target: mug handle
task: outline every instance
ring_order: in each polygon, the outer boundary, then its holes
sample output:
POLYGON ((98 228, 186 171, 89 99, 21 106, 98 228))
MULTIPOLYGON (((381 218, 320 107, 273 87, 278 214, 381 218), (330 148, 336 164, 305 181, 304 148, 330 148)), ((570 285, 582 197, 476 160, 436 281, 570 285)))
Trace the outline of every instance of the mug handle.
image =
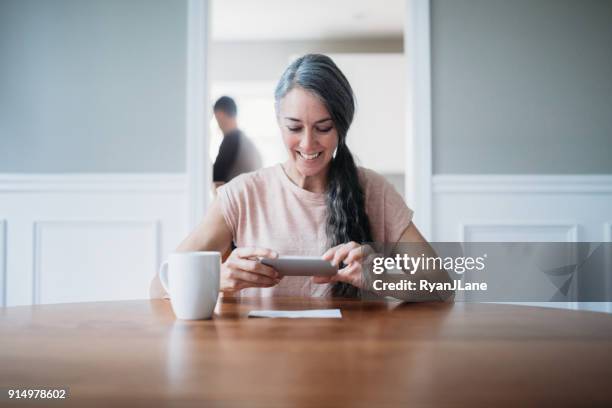
POLYGON ((170 292, 168 278, 168 261, 164 261, 160 266, 159 271, 159 275, 160 281, 166 292, 167 293, 169 294, 170 292))

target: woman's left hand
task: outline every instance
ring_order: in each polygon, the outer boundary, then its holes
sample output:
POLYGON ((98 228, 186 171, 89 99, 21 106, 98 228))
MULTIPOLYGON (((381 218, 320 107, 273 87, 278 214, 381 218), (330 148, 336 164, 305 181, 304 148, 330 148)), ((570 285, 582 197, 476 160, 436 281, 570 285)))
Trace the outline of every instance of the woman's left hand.
POLYGON ((367 245, 361 245, 352 241, 347 243, 341 244, 331 248, 324 253, 322 258, 331 262, 334 267, 344 262, 345 268, 339 269, 336 275, 329 277, 316 276, 312 278, 314 283, 320 284, 334 282, 345 282, 357 287, 363 289, 365 285, 363 274, 363 264, 367 256, 373 252, 372 248, 367 245))

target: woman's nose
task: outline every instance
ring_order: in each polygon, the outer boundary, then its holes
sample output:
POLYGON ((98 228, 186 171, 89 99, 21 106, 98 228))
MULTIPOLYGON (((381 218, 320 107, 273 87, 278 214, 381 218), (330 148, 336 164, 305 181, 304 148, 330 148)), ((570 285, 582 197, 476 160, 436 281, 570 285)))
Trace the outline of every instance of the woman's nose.
POLYGON ((313 134, 312 130, 310 130, 306 129, 304 132, 302 137, 300 141, 300 148, 308 152, 315 144, 314 134, 313 134))

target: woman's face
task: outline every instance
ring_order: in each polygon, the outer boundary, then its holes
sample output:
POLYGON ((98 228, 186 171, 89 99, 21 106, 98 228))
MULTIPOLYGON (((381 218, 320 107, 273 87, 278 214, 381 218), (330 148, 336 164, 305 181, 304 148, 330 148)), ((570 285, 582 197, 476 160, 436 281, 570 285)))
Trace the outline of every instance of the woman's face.
POLYGON ((322 101, 313 94, 301 88, 297 87, 291 90, 281 100, 279 105, 278 120, 284 142, 289 154, 289 158, 295 169, 304 177, 309 177, 321 175, 325 175, 332 158, 338 142, 338 134, 330 115, 322 101))

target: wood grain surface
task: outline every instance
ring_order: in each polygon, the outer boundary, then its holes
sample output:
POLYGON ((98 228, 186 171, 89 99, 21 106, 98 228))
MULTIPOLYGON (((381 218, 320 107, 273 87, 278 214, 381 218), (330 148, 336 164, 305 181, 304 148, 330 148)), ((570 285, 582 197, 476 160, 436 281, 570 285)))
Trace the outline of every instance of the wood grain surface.
POLYGON ((606 314, 508 305, 447 303, 391 304, 358 301, 287 298, 221 300, 211 321, 176 321, 168 300, 85 303, 0 308, 0 387, 16 389, 70 387, 70 398, 60 401, 10 401, 2 395, 0 406, 102 406, 125 407, 143 406, 260 407, 435 407, 612 406, 612 316, 606 314), (343 319, 247 319, 249 309, 341 308, 343 319))

